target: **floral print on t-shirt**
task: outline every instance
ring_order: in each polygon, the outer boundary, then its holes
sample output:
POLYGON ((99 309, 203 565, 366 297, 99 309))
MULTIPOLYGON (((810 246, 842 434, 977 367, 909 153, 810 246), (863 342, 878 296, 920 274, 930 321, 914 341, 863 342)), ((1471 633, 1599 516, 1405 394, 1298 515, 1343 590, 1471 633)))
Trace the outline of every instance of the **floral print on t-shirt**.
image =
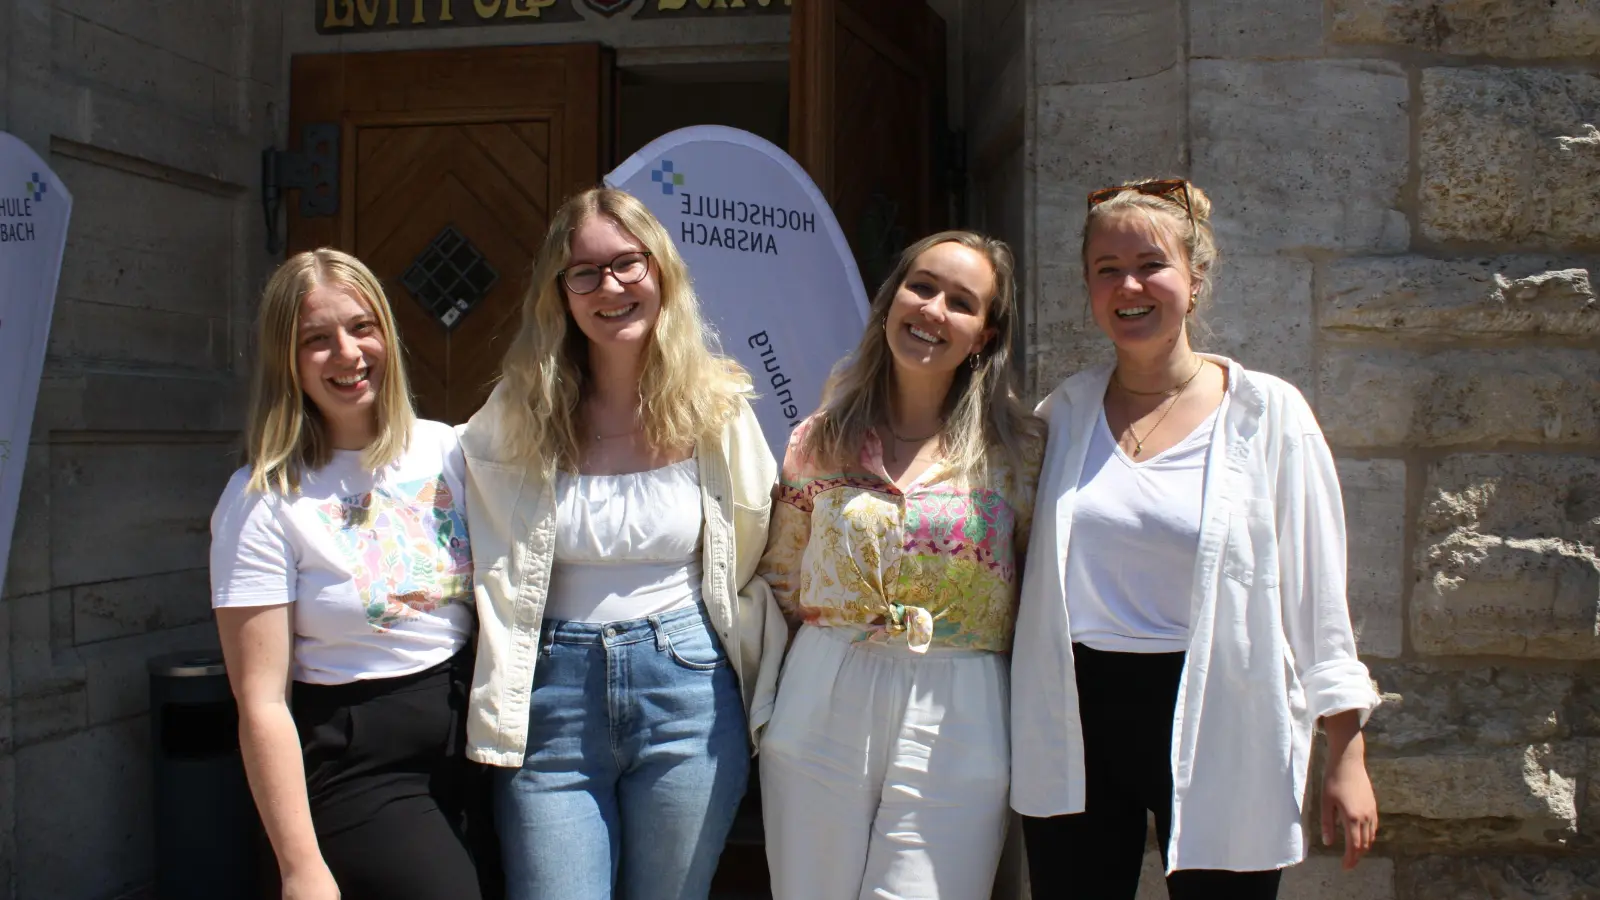
POLYGON ((319 517, 328 526, 340 550, 344 552, 369 624, 377 631, 386 631, 401 619, 435 611, 442 606, 470 599, 472 562, 465 521, 442 475, 405 483, 384 484, 362 494, 329 501, 318 508, 319 517))
POLYGON ((790 621, 864 629, 868 641, 887 641, 903 634, 909 648, 920 651, 934 645, 993 651, 1010 651, 1019 585, 1019 555, 1026 546, 1043 447, 1042 438, 1025 439, 1023 472, 993 460, 986 483, 974 485, 934 464, 903 493, 886 474, 881 442, 870 434, 857 464, 842 472, 816 463, 801 452, 809 421, 796 428, 789 443, 773 508, 767 549, 758 568, 790 621))

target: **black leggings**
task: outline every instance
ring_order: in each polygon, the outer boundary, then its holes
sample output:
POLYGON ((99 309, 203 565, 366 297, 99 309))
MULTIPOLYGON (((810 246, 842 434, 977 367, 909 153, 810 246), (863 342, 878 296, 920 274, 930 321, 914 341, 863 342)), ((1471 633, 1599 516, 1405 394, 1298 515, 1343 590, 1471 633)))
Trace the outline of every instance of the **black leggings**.
MULTIPOLYGON (((1088 900, 1132 900, 1137 894, 1147 837, 1147 812, 1153 814, 1164 860, 1170 835, 1173 794, 1170 755, 1176 698, 1185 658, 1183 653, 1141 654, 1102 652, 1074 643, 1087 781, 1085 813, 1044 818, 1024 817, 1024 833, 1034 900, 1077 898, 1088 900)), ((1166 878, 1171 900, 1275 900, 1281 871, 1239 872, 1215 870, 1179 870, 1166 878)))
POLYGON ((418 674, 337 685, 293 684, 292 707, 303 750, 311 812, 319 846, 345 900, 478 900, 482 893, 465 829, 469 810, 475 812, 480 776, 464 754, 464 714, 472 663, 469 650, 453 659, 418 674))

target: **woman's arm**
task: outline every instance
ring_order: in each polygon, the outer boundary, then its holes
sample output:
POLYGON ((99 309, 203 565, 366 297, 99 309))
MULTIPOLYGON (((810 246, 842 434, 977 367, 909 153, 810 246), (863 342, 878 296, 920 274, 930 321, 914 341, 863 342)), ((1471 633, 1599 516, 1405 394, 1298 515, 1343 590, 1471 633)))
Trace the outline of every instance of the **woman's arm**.
POLYGON ((757 565, 756 572, 770 587, 778 605, 792 630, 800 625, 800 593, 804 556, 811 532, 812 497, 805 489, 806 480, 802 445, 809 426, 808 421, 796 429, 788 443, 778 481, 772 488, 772 500, 766 547, 757 565))
POLYGON ((1335 824, 1344 826, 1346 866, 1352 868, 1371 847, 1377 832, 1377 806, 1365 766, 1361 726, 1379 700, 1366 667, 1359 661, 1346 596, 1346 534, 1342 499, 1334 459, 1308 407, 1300 400, 1298 415, 1288 417, 1295 432, 1285 436, 1277 488, 1278 546, 1285 631, 1311 713, 1324 724, 1329 752, 1323 785, 1321 828, 1324 844, 1332 844, 1335 824))
POLYGON ((228 674, 239 712, 239 734, 241 750, 252 794, 280 866, 284 900, 338 900, 339 891, 319 849, 311 820, 300 742, 287 700, 292 643, 291 604, 217 608, 216 615, 228 674))
POLYGON ((1376 800, 1364 762, 1364 738, 1360 729, 1360 714, 1356 709, 1325 717, 1322 721, 1327 736, 1328 756, 1324 776, 1321 809, 1321 837, 1325 847, 1333 844, 1335 825, 1344 833, 1343 866, 1352 869, 1373 846, 1378 828, 1378 813, 1376 800))
POLYGON ((801 509, 792 498, 788 500, 782 498, 787 491, 781 483, 775 490, 766 549, 758 564, 757 573, 771 588, 779 608, 792 628, 799 624, 799 591, 804 554, 810 533, 810 511, 801 509))

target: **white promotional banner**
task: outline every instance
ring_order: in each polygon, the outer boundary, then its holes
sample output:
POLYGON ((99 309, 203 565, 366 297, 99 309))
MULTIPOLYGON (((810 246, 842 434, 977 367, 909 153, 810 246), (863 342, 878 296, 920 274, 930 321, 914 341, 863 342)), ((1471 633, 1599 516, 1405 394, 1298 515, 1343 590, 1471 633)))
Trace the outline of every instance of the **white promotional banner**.
POLYGON ((723 349, 751 373, 758 396, 753 405, 774 455, 781 462, 791 429, 817 408, 826 379, 835 363, 855 348, 866 321, 868 302, 854 258, 826 200, 802 168, 781 149, 754 134, 722 126, 693 126, 663 135, 633 155, 605 178, 607 184, 635 195, 662 221, 687 263, 707 321, 717 330, 723 349))
POLYGON ((25 462, 72 205, 71 194, 32 149, 15 136, 0 131, 0 585, 5 581, 25 462))

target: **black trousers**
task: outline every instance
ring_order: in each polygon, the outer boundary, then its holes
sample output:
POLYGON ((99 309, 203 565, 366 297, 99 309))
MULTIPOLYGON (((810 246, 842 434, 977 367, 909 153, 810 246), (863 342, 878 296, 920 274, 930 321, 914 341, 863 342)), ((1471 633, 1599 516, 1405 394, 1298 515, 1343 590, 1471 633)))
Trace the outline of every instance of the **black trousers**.
MULTIPOLYGON (((1102 652, 1074 643, 1087 782, 1084 813, 1044 818, 1024 817, 1024 833, 1034 900, 1133 900, 1137 893, 1147 836, 1147 813, 1153 813, 1163 858, 1170 838, 1173 793, 1170 754, 1177 691, 1185 660, 1184 653, 1142 654, 1102 652)), ((1166 878, 1171 900, 1275 900, 1281 871, 1237 872, 1214 870, 1179 870, 1166 878)))
POLYGON ((311 812, 321 852, 346 900, 478 900, 482 895, 468 833, 468 819, 480 816, 483 778, 465 755, 464 719, 472 667, 470 648, 443 664, 414 675, 336 685, 293 684, 292 707, 303 750, 311 812))

